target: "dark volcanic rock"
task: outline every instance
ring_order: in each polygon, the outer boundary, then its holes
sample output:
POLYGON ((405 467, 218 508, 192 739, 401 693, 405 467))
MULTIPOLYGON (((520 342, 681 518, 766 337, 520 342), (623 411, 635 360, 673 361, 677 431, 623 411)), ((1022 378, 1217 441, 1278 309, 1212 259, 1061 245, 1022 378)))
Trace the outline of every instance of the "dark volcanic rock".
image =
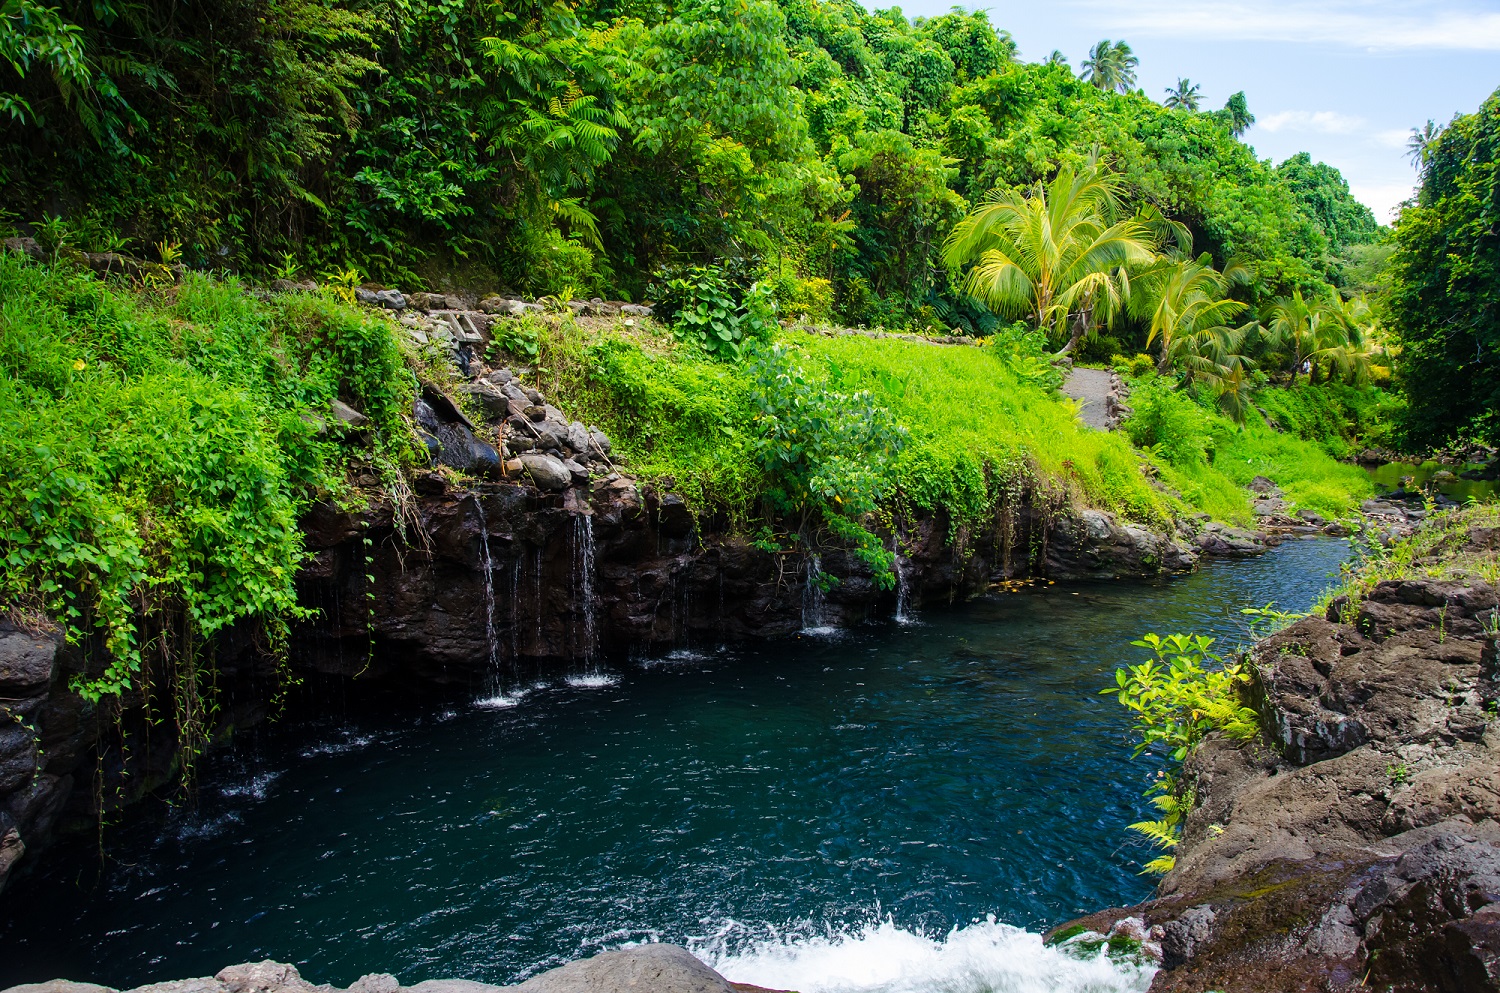
MULTIPOLYGON (((1153 980, 1152 993, 1387 990, 1479 993, 1500 990, 1500 740, 1496 732, 1498 590, 1474 578, 1430 579, 1414 568, 1407 577, 1377 582, 1357 603, 1336 599, 1325 617, 1310 617, 1257 644, 1251 653, 1260 677, 1254 691, 1268 743, 1244 749, 1212 739, 1191 756, 1186 769, 1200 801, 1185 823, 1176 863, 1153 902, 1083 919, 1096 932, 1116 916, 1141 915, 1160 939, 1164 968, 1153 980)), ((1474 529, 1423 566, 1487 547, 1486 529, 1474 529)))

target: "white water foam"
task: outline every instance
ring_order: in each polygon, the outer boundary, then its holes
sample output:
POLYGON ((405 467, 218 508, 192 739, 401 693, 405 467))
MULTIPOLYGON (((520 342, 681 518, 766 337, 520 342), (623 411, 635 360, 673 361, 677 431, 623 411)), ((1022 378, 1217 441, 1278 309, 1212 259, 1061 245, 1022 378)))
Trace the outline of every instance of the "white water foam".
POLYGON ((219 790, 222 796, 232 798, 246 798, 254 800, 262 800, 266 798, 272 784, 283 775, 281 771, 272 771, 256 774, 246 782, 231 783, 223 785, 219 790))
POLYGON ((496 710, 510 709, 518 705, 525 695, 525 691, 516 690, 509 694, 500 693, 478 699, 473 702, 473 706, 481 709, 496 710))
POLYGON ((1085 956, 1044 945, 1039 934, 998 922, 992 917, 935 938, 901 928, 888 920, 853 930, 838 930, 819 934, 800 929, 792 933, 774 934, 744 943, 735 943, 733 926, 714 938, 691 943, 692 952, 731 981, 811 993, 1144 993, 1156 970, 1154 966, 1109 958, 1103 950, 1085 956))
POLYGON ((570 686, 576 688, 592 689, 609 687, 618 684, 620 680, 618 676, 604 673, 586 673, 566 677, 566 683, 570 686))

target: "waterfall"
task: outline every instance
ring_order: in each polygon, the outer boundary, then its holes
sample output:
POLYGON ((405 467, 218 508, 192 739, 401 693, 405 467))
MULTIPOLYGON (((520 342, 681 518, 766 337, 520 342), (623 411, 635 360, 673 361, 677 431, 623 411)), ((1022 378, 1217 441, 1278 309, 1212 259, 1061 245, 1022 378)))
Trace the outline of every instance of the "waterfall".
POLYGON ((475 501, 480 524, 485 601, 486 640, 488 655, 487 684, 488 696, 497 698, 502 692, 502 679, 499 666, 498 641, 495 620, 495 601, 493 583, 493 565, 486 517, 481 499, 476 494, 475 501))
POLYGON ((513 670, 520 655, 519 630, 520 626, 521 578, 521 554, 517 551, 511 564, 510 599, 510 653, 513 670))
POLYGON ((894 620, 899 624, 906 625, 915 623, 916 618, 910 607, 910 589, 906 571, 906 561, 900 553, 899 536, 893 536, 893 570, 895 575, 897 600, 894 620))
POLYGON ((802 625, 804 633, 826 633, 832 629, 825 624, 825 593, 822 581, 821 557, 816 554, 810 554, 806 560, 806 575, 802 603, 802 625))
POLYGON ((580 618, 579 630, 573 641, 589 672, 594 672, 596 664, 597 634, 596 628, 595 561, 596 549, 592 525, 592 515, 578 514, 573 517, 572 591, 580 618))

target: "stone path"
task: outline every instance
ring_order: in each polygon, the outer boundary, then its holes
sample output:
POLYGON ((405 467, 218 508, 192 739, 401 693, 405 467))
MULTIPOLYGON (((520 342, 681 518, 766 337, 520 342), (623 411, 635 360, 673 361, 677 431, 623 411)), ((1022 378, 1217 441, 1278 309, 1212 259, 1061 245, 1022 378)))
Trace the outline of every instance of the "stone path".
POLYGON ((1063 386, 1063 393, 1081 403, 1080 418, 1088 425, 1098 430, 1109 430, 1107 418, 1107 397, 1111 389, 1112 373, 1108 370, 1074 368, 1069 374, 1063 386))

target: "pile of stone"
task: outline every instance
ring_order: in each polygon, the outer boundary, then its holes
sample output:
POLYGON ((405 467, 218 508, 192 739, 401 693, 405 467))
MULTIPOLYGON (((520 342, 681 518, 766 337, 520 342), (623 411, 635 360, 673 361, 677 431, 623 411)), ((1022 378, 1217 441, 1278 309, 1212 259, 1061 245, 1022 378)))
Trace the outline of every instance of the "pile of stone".
POLYGON ((434 463, 488 478, 525 479, 545 491, 560 491, 589 484, 592 477, 611 474, 617 460, 611 460, 611 440, 597 427, 570 419, 533 387, 526 386, 512 369, 502 368, 482 374, 460 388, 482 412, 482 424, 475 424, 452 399, 431 386, 425 388, 413 407, 420 433, 434 463))
POLYGON ((1130 393, 1130 386, 1122 376, 1112 371, 1110 375, 1110 387, 1105 399, 1105 410, 1106 430, 1117 430, 1135 411, 1125 402, 1130 393))

